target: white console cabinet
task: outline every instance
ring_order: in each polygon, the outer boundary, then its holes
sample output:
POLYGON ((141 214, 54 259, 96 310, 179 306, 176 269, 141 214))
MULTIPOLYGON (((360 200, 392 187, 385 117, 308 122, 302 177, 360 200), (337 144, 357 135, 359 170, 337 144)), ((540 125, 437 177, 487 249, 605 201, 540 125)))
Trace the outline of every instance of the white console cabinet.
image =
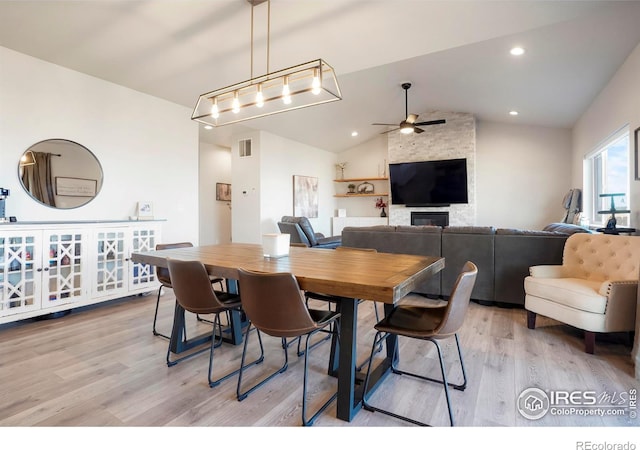
POLYGON ((153 250, 160 238, 161 226, 160 221, 138 222, 104 222, 49 223, 21 223, 0 225, 0 323, 10 322, 149 291, 159 287, 153 267, 129 261, 132 252, 153 250))

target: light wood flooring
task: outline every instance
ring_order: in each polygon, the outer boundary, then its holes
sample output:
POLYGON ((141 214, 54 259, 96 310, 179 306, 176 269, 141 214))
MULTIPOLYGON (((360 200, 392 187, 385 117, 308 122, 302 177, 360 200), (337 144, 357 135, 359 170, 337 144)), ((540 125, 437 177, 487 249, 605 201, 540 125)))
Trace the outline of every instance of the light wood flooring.
MULTIPOLYGON (((54 320, 31 320, 0 326, 0 427, 42 426, 267 426, 300 426, 303 358, 297 358, 291 349, 289 369, 239 403, 235 398, 237 376, 212 389, 207 384, 208 353, 204 353, 169 368, 165 362, 167 341, 151 333, 155 292, 78 310, 54 320)), ((598 336, 595 355, 584 354, 581 332, 541 316, 536 330, 527 330, 524 310, 484 306, 472 303, 460 336, 469 382, 466 392, 450 391, 457 426, 578 426, 637 426, 639 422, 628 415, 617 417, 547 416, 534 422, 523 418, 516 409, 516 399, 525 388, 623 392, 636 387, 627 336, 598 336)), ((372 402, 381 401, 402 413, 416 416, 437 426, 448 426, 445 398, 440 385, 415 381, 408 377, 390 376, 376 393, 372 402)), ((312 350, 310 364, 312 401, 310 408, 324 400, 335 387, 335 380, 325 374, 330 344, 326 342, 312 350)), ((440 376, 435 350, 430 342, 401 341, 401 358, 414 368, 422 369, 436 377, 440 376)), ((361 410, 351 423, 336 419, 334 404, 316 421, 316 426, 404 426, 404 422, 376 413, 361 410)), ((359 306, 358 352, 360 361, 369 354, 374 316, 371 302, 365 302, 359 306)), ((216 351, 216 375, 238 367, 242 347, 225 344, 216 351)), ((278 340, 266 337, 266 361, 248 372, 248 381, 281 363, 281 351, 278 340)), ((169 289, 161 298, 159 329, 169 333, 175 299, 169 289)), ((442 342, 451 380, 461 376, 453 339, 442 342)), ((189 335, 209 329, 210 325, 196 322, 195 316, 188 315, 189 335)))

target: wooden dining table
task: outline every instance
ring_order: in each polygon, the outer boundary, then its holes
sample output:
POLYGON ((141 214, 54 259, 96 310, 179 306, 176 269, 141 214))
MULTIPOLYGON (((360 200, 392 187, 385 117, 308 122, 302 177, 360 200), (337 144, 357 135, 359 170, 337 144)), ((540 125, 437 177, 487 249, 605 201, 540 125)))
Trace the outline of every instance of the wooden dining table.
MULTIPOLYGON (((357 377, 356 357, 357 304, 359 299, 384 303, 386 313, 402 298, 414 290, 423 282, 444 268, 444 258, 437 256, 428 256, 354 251, 341 253, 331 249, 316 249, 300 247, 291 247, 288 255, 277 258, 264 257, 261 244, 228 243, 224 244, 133 253, 131 259, 137 263, 143 263, 167 268, 167 258, 202 261, 210 274, 230 280, 238 280, 238 268, 266 272, 290 272, 295 276, 302 290, 342 297, 337 306, 341 314, 339 344, 334 339, 330 361, 329 372, 335 374, 338 380, 337 417, 349 422, 362 407, 363 384, 362 379, 357 377)), ((371 383, 374 388, 390 370, 395 340, 390 337, 386 344, 387 349, 386 358, 372 371, 371 383)))

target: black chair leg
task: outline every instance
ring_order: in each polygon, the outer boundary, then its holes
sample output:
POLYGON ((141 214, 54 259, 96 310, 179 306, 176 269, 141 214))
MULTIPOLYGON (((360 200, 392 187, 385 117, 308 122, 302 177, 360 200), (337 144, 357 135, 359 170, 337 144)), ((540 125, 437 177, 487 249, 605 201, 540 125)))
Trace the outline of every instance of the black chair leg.
POLYGON ((161 293, 163 286, 161 285, 158 290, 157 300, 155 310, 153 324, 153 334, 156 336, 165 337, 163 338, 169 339, 170 337, 157 331, 156 327, 157 319, 159 308, 159 304, 161 293))
MULTIPOLYGON (((449 390, 449 386, 459 390, 465 390, 467 382, 466 373, 459 344, 459 340, 457 334, 455 334, 456 342, 460 359, 464 383, 458 385, 448 382, 441 348, 436 339, 425 339, 432 342, 436 347, 442 376, 442 380, 427 377, 398 369, 396 365, 398 346, 395 347, 394 352, 392 370, 394 374, 407 375, 426 381, 436 382, 443 385, 448 408, 449 419, 451 426, 454 426, 453 412, 452 411, 449 390)), ((369 391, 369 384, 373 357, 376 350, 376 346, 388 336, 388 333, 377 332, 374 338, 363 389, 363 407, 369 411, 378 412, 416 425, 425 426, 430 426, 429 424, 412 419, 372 405, 369 401, 370 392, 369 391)))
POLYGON ((303 395, 302 410, 302 418, 303 426, 312 426, 318 416, 328 408, 332 402, 336 400, 337 396, 337 391, 315 412, 311 418, 307 419, 306 416, 306 406, 308 378, 308 354, 315 344, 309 347, 309 341, 314 332, 307 335, 305 340, 304 361, 303 395))
MULTIPOLYGON (((288 354, 286 347, 285 338, 282 338, 282 343, 284 350, 284 362, 283 366, 247 390, 242 393, 241 386, 243 373, 245 368, 249 366, 244 365, 250 332, 252 331, 251 324, 248 325, 244 340, 245 339, 239 372, 237 388, 236 393, 238 401, 243 401, 251 393, 277 375, 287 370, 288 366, 288 354)), ((263 346, 260 331, 254 328, 257 334, 261 351, 261 355, 264 354, 263 346)))
POLYGON ((214 349, 222 343, 222 328, 219 314, 216 314, 214 322, 213 336, 215 337, 215 323, 218 326, 220 334, 220 344, 214 345, 215 338, 212 338, 212 342, 210 354, 208 378, 210 388, 212 388, 218 385, 223 381, 240 372, 241 370, 253 365, 260 364, 264 358, 264 353, 262 345, 260 345, 261 353, 259 357, 252 362, 245 365, 243 356, 240 368, 229 373, 215 380, 212 380, 211 376, 213 372, 214 354, 214 349))

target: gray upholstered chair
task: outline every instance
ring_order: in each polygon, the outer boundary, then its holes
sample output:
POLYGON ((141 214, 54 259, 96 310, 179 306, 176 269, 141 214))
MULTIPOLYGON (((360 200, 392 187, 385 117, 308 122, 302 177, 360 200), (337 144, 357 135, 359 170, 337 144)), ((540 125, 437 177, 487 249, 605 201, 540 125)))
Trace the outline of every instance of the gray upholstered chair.
POLYGON ((282 216, 281 221, 277 223, 279 228, 282 233, 291 234, 290 243, 302 243, 309 247, 318 248, 335 248, 341 245, 341 236, 325 237, 322 233, 318 233, 314 231, 312 226, 307 217, 282 216))

